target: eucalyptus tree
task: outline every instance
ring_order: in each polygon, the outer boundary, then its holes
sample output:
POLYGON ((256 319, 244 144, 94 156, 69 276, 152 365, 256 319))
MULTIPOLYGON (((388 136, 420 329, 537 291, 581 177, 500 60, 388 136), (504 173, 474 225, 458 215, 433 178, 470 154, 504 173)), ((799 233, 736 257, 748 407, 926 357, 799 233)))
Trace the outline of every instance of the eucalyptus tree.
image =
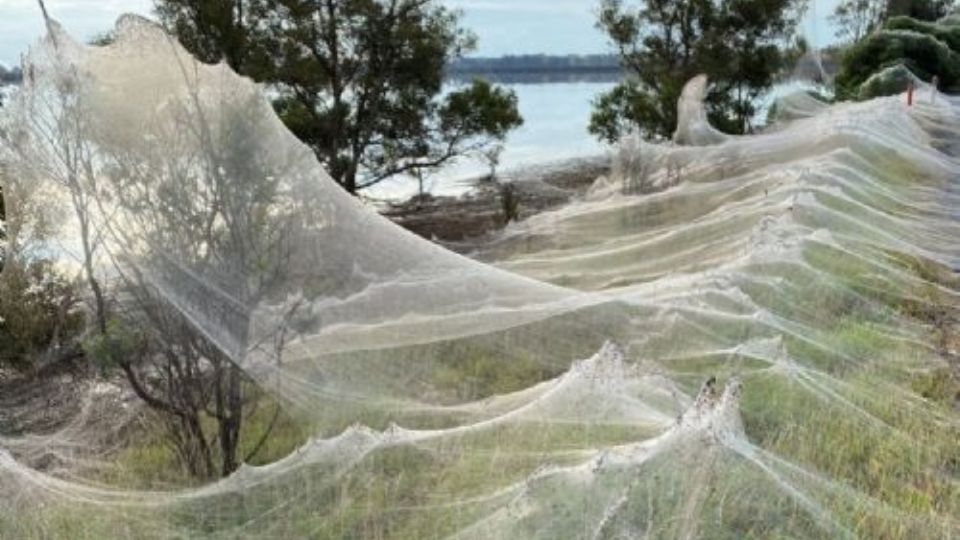
POLYGON ((158 15, 188 50, 206 62, 224 61, 240 73, 270 85, 277 96, 274 106, 288 127, 313 150, 335 180, 352 194, 392 176, 434 169, 466 154, 476 154, 504 139, 509 131, 521 125, 515 93, 480 80, 445 94, 444 82, 447 66, 474 47, 476 38, 459 24, 459 14, 434 0, 155 0, 158 15))
POLYGON ((629 4, 621 0, 602 0, 597 26, 606 33, 615 48, 628 75, 626 79, 596 99, 589 130, 600 139, 612 142, 634 129, 651 140, 669 138, 676 128, 678 99, 686 82, 698 74, 707 74, 713 86, 707 97, 707 106, 711 121, 725 131, 739 134, 749 130, 757 97, 770 88, 776 77, 785 68, 799 44, 794 41, 796 27, 806 7, 806 0, 650 0, 629 4))

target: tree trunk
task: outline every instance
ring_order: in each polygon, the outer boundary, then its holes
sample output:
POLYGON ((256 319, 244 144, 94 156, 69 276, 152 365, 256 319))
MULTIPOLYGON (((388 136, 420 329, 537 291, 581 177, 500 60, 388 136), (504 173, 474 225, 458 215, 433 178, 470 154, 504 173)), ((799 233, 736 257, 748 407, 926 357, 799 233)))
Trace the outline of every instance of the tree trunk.
POLYGON ((352 168, 350 170, 346 171, 343 177, 342 185, 346 191, 352 195, 356 195, 357 191, 356 178, 356 170, 352 168))
POLYGON ((95 300, 95 314, 97 327, 101 335, 107 335, 106 303, 103 291, 94 273, 94 247, 90 241, 90 230, 88 218, 85 209, 80 206, 85 204, 74 195, 75 203, 75 208, 81 227, 81 237, 84 254, 84 270, 89 284, 95 300))
POLYGON ((228 62, 234 70, 241 74, 249 75, 244 68, 244 61, 246 58, 246 32, 244 24, 244 4, 243 0, 237 0, 235 7, 236 19, 231 21, 232 25, 231 31, 234 33, 235 45, 228 53, 228 62))
POLYGON ((210 446, 202 429, 199 410, 177 407, 150 394, 137 374, 129 360, 120 362, 120 366, 136 395, 152 409, 166 418, 168 432, 179 460, 192 477, 205 479, 213 477, 214 469, 210 446))
POLYGON ((191 475, 200 478, 212 478, 214 469, 210 449, 199 420, 199 415, 195 413, 183 418, 183 425, 187 440, 183 442, 181 452, 186 453, 183 457, 191 475))
POLYGON ((102 336, 107 334, 106 305, 105 298, 101 287, 98 280, 94 276, 91 262, 87 261, 85 265, 89 283, 95 299, 95 303, 97 326, 102 336))
POLYGON ((232 362, 228 368, 226 394, 226 409, 224 417, 219 420, 219 436, 222 458, 221 476, 225 477, 234 472, 239 466, 237 456, 242 418, 243 401, 242 396, 242 377, 239 368, 232 362))

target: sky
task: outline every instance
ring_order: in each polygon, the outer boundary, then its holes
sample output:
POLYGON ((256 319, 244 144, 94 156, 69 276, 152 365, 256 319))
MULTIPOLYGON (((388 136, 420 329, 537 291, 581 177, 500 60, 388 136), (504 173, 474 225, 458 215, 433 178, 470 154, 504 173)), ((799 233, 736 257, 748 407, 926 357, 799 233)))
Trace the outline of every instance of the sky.
MULTIPOLYGON (((604 36, 594 28, 595 14, 599 0, 444 0, 445 5, 464 11, 463 23, 479 36, 478 56, 497 56, 507 54, 585 54, 609 52, 608 44, 604 36)), ((120 13, 131 12, 147 15, 151 13, 152 0, 45 0, 48 11, 75 37, 86 39, 110 29, 120 13)), ((0 0, 0 62, 9 66, 18 64, 21 53, 41 35, 43 27, 36 0, 0 0)), ((801 31, 813 44, 824 45, 831 41, 833 33, 826 20, 838 0, 812 0, 813 7, 801 31)))

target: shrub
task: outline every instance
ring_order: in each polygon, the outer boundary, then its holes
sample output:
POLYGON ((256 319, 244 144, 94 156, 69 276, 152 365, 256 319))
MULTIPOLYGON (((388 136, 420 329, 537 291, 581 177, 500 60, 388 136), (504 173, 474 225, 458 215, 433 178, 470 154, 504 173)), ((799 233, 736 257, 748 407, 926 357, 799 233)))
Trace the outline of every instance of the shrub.
POLYGON ((836 90, 839 97, 864 99, 903 91, 907 81, 902 75, 908 70, 921 79, 929 81, 936 75, 941 81, 941 90, 954 91, 960 90, 960 26, 945 22, 931 23, 901 16, 891 18, 885 23, 882 31, 876 32, 852 46, 843 57, 840 71, 836 79, 836 90), (893 76, 877 77, 886 70, 893 76))
POLYGON ((516 187, 511 183, 500 184, 500 199, 502 213, 504 224, 508 224, 519 219, 520 211, 520 203, 519 198, 516 192, 516 187))
POLYGON ((956 24, 952 24, 932 23, 924 21, 920 21, 906 16, 891 17, 885 24, 884 28, 888 30, 902 30, 915 32, 930 35, 943 42, 953 51, 960 53, 960 25, 956 24))
POLYGON ((81 309, 76 283, 55 268, 51 261, 41 260, 22 263, 10 260, 0 275, 0 366, 8 366, 21 370, 34 369, 74 354, 78 337, 85 327, 85 317, 81 309))

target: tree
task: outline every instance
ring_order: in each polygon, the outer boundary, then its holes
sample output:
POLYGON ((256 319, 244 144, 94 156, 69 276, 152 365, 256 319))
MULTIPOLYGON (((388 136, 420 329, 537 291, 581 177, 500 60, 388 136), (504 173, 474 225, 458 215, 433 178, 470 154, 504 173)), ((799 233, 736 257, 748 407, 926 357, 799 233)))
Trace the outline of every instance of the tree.
POLYGON ((78 339, 86 326, 76 283, 57 271, 52 261, 40 259, 29 260, 17 259, 8 261, 0 277, 0 366, 13 367, 19 370, 37 369, 49 364, 73 359, 79 356, 78 339))
POLYGON ((893 17, 904 16, 923 21, 935 21, 947 15, 955 5, 955 0, 844 0, 838 4, 830 19, 837 28, 836 37, 847 39, 854 43, 859 41, 878 28, 888 19, 893 17))
MULTIPOLYGON (((63 199, 75 220, 59 234, 64 245, 81 245, 83 272, 97 300, 97 329, 86 337, 84 351, 104 369, 120 369, 139 398, 164 420, 169 436, 188 472, 200 478, 230 474, 262 447, 256 443, 246 455, 240 453, 244 420, 258 397, 247 392, 242 364, 254 348, 263 357, 279 360, 285 334, 249 336, 253 310, 288 269, 288 233, 304 219, 320 220, 282 182, 292 165, 290 155, 262 141, 263 133, 278 133, 274 112, 253 86, 243 82, 224 90, 220 70, 191 64, 187 54, 174 55, 164 47, 151 69, 166 70, 167 91, 147 96, 131 95, 144 71, 143 65, 110 71, 115 84, 100 86, 90 83, 102 74, 89 64, 62 62, 57 48, 38 48, 30 59, 25 89, 0 135, 4 179, 17 178, 3 187, 10 210, 10 234, 16 241, 26 220, 34 219, 34 203, 47 213, 63 199), (112 263, 110 290, 96 288, 96 276, 112 263), (223 92, 215 108, 197 96, 204 92, 223 92), (98 308, 107 305, 106 292, 112 293, 109 312, 98 308)), ((56 311, 46 302, 35 310, 49 319, 73 314, 68 305, 56 311)), ((28 280, 21 279, 7 287, 14 292, 31 288, 28 280)), ((30 344, 19 336, 34 335, 10 326, 14 341, 30 344)), ((153 43, 165 43, 158 28, 153 43)), ((273 423, 258 435, 265 441, 273 423)), ((48 331, 39 337, 56 343, 48 331)), ((0 305, 0 313, 17 307, 0 305)))
POLYGON ((603 0, 597 25, 611 38, 629 78, 595 100, 589 131, 601 139, 612 142, 634 129, 647 138, 668 139, 677 127, 677 102, 686 81, 699 74, 707 74, 714 85, 706 98, 710 121, 727 132, 741 133, 749 130, 757 97, 771 86, 775 77, 786 65, 796 25, 806 5, 805 0, 650 0, 637 7, 625 7, 623 0, 603 0))
POLYGON ((392 176, 437 167, 505 138, 508 132, 521 124, 514 93, 479 81, 441 97, 446 67, 473 47, 475 38, 459 26, 459 15, 429 0, 155 0, 158 15, 190 52, 208 63, 222 59, 240 73, 270 85, 279 94, 274 107, 290 129, 312 149, 334 179, 352 194, 392 176))
POLYGON ((859 41, 878 28, 889 18, 904 16, 923 21, 935 21, 949 14, 955 5, 955 0, 843 0, 836 7, 830 21, 837 27, 836 37, 847 39, 854 43, 859 41))
POLYGON ((888 0, 886 7, 885 17, 905 16, 924 21, 935 21, 949 14, 955 5, 955 0, 888 0))
POLYGON ((929 81, 938 76, 940 88, 945 91, 954 92, 960 89, 960 54, 949 45, 957 46, 955 26, 943 26, 902 17, 897 17, 887 21, 883 30, 874 33, 849 48, 844 55, 834 82, 837 96, 846 99, 864 99, 903 92, 914 77, 929 81))
POLYGON ((836 34, 838 38, 845 39, 855 42, 859 41, 881 24, 885 16, 887 4, 886 0, 844 0, 837 5, 829 20, 837 27, 836 34))
MULTIPOLYGON (((214 113, 189 99, 168 105, 170 117, 144 125, 149 140, 164 144, 135 145, 125 134, 93 129, 104 185, 125 220, 122 230, 110 228, 111 240, 126 262, 116 268, 123 281, 124 309, 116 314, 104 336, 88 341, 87 350, 106 368, 120 368, 138 396, 165 420, 169 437, 189 474, 202 478, 229 475, 257 453, 273 428, 273 421, 257 437, 261 439, 246 456, 239 453, 244 421, 258 398, 246 391, 246 375, 240 365, 255 347, 266 347, 278 363, 286 337, 282 331, 263 344, 249 335, 253 308, 287 275, 291 253, 290 234, 307 217, 321 210, 310 210, 283 184, 286 171, 278 167, 271 149, 258 138, 270 124, 272 111, 252 88, 236 88, 223 98, 214 113), (204 428, 207 422, 216 426, 214 430, 204 428)), ((275 422, 281 412, 277 403, 273 416, 275 422)))
POLYGON ((497 180, 497 170, 500 164, 504 149, 503 145, 497 144, 485 149, 481 154, 484 161, 487 164, 489 172, 487 179, 492 182, 497 180))

